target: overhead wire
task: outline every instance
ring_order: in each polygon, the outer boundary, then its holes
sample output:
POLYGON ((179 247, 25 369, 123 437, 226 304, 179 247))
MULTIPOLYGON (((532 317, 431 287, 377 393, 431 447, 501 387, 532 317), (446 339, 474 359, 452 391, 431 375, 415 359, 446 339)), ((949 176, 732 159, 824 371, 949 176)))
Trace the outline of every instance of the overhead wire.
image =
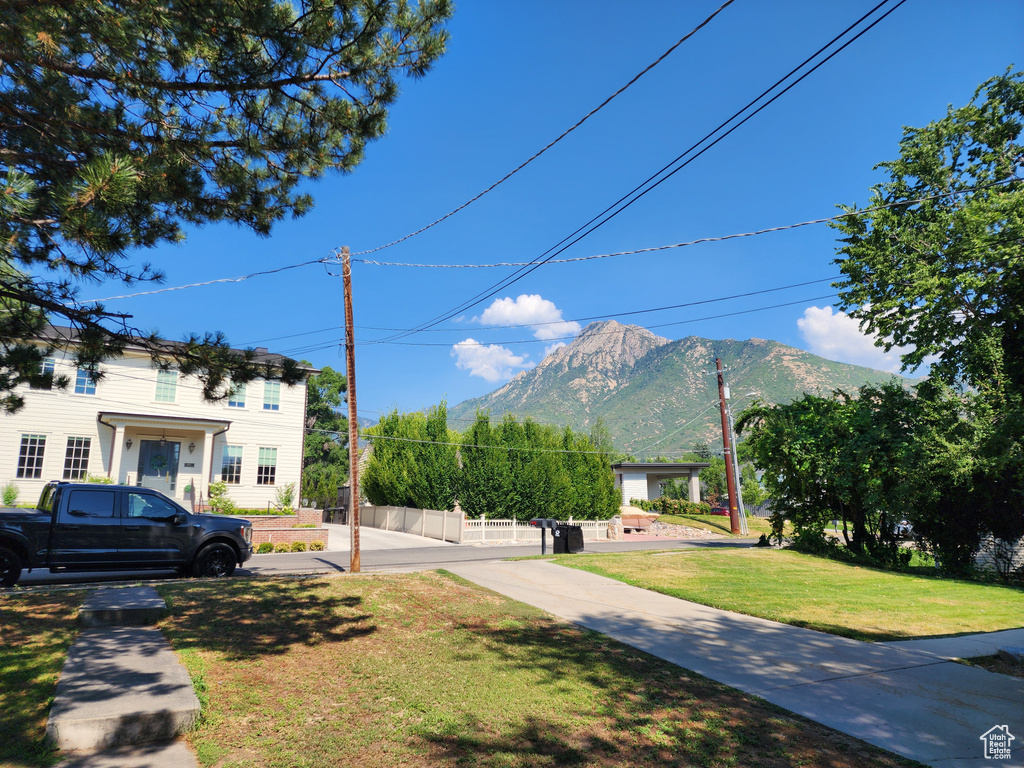
POLYGON ((713 20, 719 14, 735 0, 728 0, 670 47, 656 59, 569 128, 525 161, 471 199, 427 225, 396 240, 374 248, 358 252, 351 255, 363 255, 380 251, 406 241, 442 223, 477 201, 522 170, 577 129, 669 56, 680 46, 713 20))
POLYGON ((398 336, 389 337, 388 341, 407 336, 432 327, 489 298, 525 277, 606 223, 698 158, 841 52, 904 4, 907 0, 901 0, 859 32, 749 114, 672 170, 668 170, 733 121, 877 11, 892 0, 883 0, 743 107, 653 175, 546 251, 537 259, 452 309, 441 314, 398 336))

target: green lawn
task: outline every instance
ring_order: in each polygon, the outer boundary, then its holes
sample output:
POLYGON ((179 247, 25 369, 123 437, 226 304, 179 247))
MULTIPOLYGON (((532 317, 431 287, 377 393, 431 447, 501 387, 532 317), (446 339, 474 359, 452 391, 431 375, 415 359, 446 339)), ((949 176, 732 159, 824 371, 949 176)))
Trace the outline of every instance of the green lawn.
MULTIPOLYGON (((657 521, 669 524, 682 525, 704 529, 718 533, 731 535, 730 518, 725 516, 711 515, 678 515, 662 514, 657 521)), ((771 534, 771 525, 767 519, 756 518, 747 516, 749 536, 758 536, 762 534, 771 534)))
POLYGON ((192 674, 204 700, 204 719, 187 737, 205 767, 266 766, 322 768, 340 766, 481 766, 492 768, 539 766, 736 766, 850 768, 906 765, 900 758, 664 662, 443 573, 169 583, 159 588, 171 608, 161 625, 192 674))
POLYGON ((882 571, 784 550, 767 549, 688 550, 672 554, 638 553, 557 557, 557 562, 698 603, 863 640, 890 640, 993 631, 1024 626, 1024 589, 882 571))
POLYGON ((0 766, 48 766, 57 761, 46 743, 45 728, 49 708, 55 693, 57 681, 69 648, 77 632, 76 615, 86 593, 79 591, 56 591, 49 593, 13 593, 0 596, 0 766))

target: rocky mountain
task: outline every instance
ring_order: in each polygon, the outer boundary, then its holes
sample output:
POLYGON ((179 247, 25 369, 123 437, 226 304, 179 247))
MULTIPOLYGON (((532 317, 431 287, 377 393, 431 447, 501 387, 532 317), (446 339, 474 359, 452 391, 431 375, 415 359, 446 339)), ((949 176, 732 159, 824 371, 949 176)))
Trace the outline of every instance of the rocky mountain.
POLYGON ((703 442, 715 443, 721 439, 715 358, 721 358, 737 409, 756 398, 773 403, 789 402, 807 393, 826 394, 835 389, 853 390, 863 384, 889 381, 892 373, 831 361, 774 341, 758 339, 739 341, 689 337, 672 342, 638 326, 608 321, 589 324, 571 344, 553 351, 536 368, 521 372, 503 386, 488 395, 463 402, 448 409, 453 426, 463 426, 481 409, 497 419, 508 412, 544 423, 569 424, 575 429, 589 429, 600 416, 619 450, 636 454, 638 459, 686 451, 703 442))

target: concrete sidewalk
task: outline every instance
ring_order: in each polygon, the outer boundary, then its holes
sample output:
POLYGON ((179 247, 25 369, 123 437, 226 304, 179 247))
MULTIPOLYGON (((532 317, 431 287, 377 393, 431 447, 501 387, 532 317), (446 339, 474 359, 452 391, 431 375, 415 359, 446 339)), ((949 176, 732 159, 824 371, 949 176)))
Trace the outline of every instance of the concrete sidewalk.
POLYGON ((1024 680, 947 661, 944 653, 985 646, 984 637, 956 638, 959 644, 910 647, 908 643, 866 643, 695 604, 545 561, 531 561, 454 564, 447 569, 475 583, 603 634, 878 746, 931 765, 952 768, 973 768, 986 763, 981 736, 995 726, 1006 725, 1015 737, 1011 759, 996 762, 1002 768, 1024 768, 1024 680))

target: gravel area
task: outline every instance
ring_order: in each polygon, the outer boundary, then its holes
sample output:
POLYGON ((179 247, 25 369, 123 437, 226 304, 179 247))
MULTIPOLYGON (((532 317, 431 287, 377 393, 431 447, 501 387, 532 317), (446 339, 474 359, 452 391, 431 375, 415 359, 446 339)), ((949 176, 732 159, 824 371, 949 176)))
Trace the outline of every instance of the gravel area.
POLYGON ((714 532, 704 529, 692 527, 684 525, 670 524, 655 521, 648 528, 643 531, 644 534, 675 538, 705 539, 714 538, 721 538, 723 534, 714 532))

